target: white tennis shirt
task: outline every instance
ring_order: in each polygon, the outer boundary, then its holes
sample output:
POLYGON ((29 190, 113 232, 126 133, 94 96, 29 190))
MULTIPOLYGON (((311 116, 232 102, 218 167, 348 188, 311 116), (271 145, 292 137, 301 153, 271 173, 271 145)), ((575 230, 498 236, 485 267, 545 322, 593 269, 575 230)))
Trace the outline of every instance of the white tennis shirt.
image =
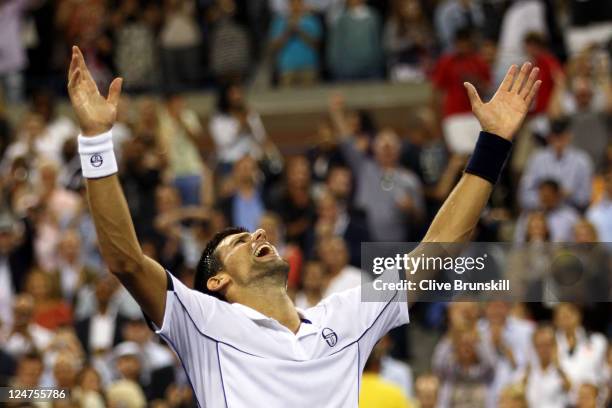
MULTIPOLYGON (((404 292, 381 292, 380 302, 362 302, 359 287, 332 295, 316 306, 299 312, 302 322, 296 335, 275 320, 241 304, 230 304, 189 288, 172 276, 168 291, 162 327, 156 332, 169 343, 181 360, 200 407, 251 408, 255 407, 276 408, 320 408, 357 407, 361 375, 367 359, 376 342, 392 328, 408 323, 408 307, 404 292)), ((389 271, 381 277, 386 281, 398 281, 397 272, 389 271)))

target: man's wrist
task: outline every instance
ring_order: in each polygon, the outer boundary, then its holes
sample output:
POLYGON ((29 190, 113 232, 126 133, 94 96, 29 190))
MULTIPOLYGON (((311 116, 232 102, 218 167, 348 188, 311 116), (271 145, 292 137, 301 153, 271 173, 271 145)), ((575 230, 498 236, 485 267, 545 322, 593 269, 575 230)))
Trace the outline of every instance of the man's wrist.
POLYGON ((511 141, 498 135, 484 131, 482 131, 479 136, 473 153, 465 170, 466 173, 472 174, 481 177, 495 185, 511 152, 512 145, 511 141))
POLYGON ((81 135, 87 137, 92 137, 104 134, 111 131, 113 126, 109 126, 105 125, 104 126, 82 127, 81 128, 81 135))
POLYGON ((83 178, 99 178, 108 176, 117 173, 118 169, 113 147, 112 134, 111 130, 100 134, 87 136, 79 135, 78 140, 78 150, 80 155, 83 178))

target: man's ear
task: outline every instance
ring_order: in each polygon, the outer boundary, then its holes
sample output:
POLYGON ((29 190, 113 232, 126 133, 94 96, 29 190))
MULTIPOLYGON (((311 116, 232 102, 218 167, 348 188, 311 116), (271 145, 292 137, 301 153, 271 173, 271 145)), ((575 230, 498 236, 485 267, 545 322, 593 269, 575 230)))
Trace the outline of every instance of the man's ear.
POLYGON ((220 273, 208 279, 207 283, 206 283, 208 290, 215 292, 222 292, 230 285, 231 279, 226 273, 220 273))

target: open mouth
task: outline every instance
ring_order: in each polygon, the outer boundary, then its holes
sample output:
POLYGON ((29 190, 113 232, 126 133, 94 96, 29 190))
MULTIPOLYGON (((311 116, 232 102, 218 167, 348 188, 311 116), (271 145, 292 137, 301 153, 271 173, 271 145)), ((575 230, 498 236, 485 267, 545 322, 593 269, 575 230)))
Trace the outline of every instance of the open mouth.
POLYGON ((254 255, 257 258, 262 258, 268 255, 272 255, 276 253, 274 250, 271 246, 267 244, 264 244, 260 246, 255 250, 254 255))

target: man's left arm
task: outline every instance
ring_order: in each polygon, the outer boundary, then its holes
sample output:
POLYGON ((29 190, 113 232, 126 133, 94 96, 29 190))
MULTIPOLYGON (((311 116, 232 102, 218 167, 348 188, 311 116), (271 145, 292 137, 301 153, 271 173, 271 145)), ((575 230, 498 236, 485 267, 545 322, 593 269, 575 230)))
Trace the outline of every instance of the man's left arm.
MULTIPOLYGON (((423 243, 459 243, 468 241, 488 200, 509 153, 513 136, 520 128, 541 83, 537 78, 540 69, 533 68, 531 63, 524 63, 519 72, 517 65, 511 66, 496 93, 489 102, 483 104, 473 84, 465 83, 473 112, 481 124, 482 130, 474 152, 464 174, 435 217, 422 242, 423 243)), ((421 245, 409 255, 414 256, 427 251, 425 246, 421 245)))

